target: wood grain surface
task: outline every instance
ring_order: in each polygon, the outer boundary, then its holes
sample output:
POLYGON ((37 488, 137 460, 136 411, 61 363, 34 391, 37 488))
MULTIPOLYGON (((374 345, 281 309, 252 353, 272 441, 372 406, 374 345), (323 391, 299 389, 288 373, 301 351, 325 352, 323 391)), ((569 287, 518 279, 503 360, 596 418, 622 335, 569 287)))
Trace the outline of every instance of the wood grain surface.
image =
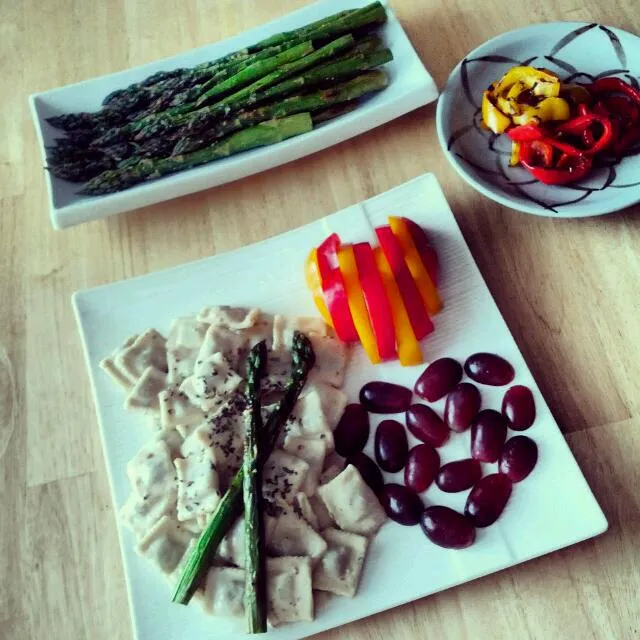
MULTIPOLYGON (((121 279, 242 246, 300 225, 388 189, 429 170, 437 175, 481 270, 609 520, 611 529, 603 537, 320 636, 325 640, 375 640, 384 638, 623 639, 640 637, 640 304, 640 208, 586 221, 540 218, 509 211, 479 196, 454 173, 438 148, 432 105, 338 146, 237 183, 58 233, 49 224, 41 160, 27 106, 28 94, 158 59, 229 36, 302 6, 306 0, 45 0, 0 0, 0 370, 0 636, 4 640, 59 639, 128 640, 132 637, 115 524, 91 396, 70 301, 74 290, 121 279)), ((425 64, 441 88, 452 68, 465 53, 496 34, 535 22, 557 20, 596 21, 640 33, 637 0, 532 0, 520 3, 497 0, 392 0, 393 6, 425 64)))

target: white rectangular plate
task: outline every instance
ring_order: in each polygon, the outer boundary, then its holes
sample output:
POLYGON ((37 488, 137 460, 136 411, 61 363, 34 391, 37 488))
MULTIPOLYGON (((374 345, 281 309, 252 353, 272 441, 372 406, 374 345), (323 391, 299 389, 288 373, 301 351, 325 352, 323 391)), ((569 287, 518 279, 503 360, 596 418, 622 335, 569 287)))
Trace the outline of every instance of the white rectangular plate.
MULTIPOLYGON (((327 123, 308 133, 271 146, 243 153, 196 168, 136 186, 125 191, 97 197, 77 195, 81 185, 61 180, 45 172, 52 225, 58 229, 120 213, 224 184, 289 162, 336 144, 380 125, 435 100, 438 95, 437 87, 418 57, 401 25, 391 9, 387 6, 388 20, 380 31, 387 45, 392 51, 395 59, 384 67, 391 79, 387 88, 365 100, 357 110, 327 123)), ((192 66, 208 60, 216 59, 282 31, 294 29, 343 9, 355 8, 367 5, 367 0, 343 0, 338 8, 333 0, 321 0, 288 15, 223 41, 142 66, 30 96, 30 104, 43 159, 46 165, 46 146, 52 145, 55 138, 65 134, 47 124, 46 118, 61 113, 98 110, 102 99, 112 91, 140 81, 158 71, 192 66)))
MULTIPOLYGON (((448 355, 463 361, 471 353, 490 350, 507 358, 516 368, 515 383, 529 386, 534 392, 538 418, 528 433, 539 445, 539 463, 529 478, 515 487, 506 511, 494 526, 479 531, 475 545, 462 551, 448 551, 431 544, 417 527, 404 527, 391 522, 383 527, 371 546, 359 591, 353 600, 335 597, 319 612, 314 622, 289 625, 269 632, 268 637, 292 640, 302 638, 422 597, 590 538, 606 530, 607 522, 591 492, 479 272, 434 175, 426 174, 387 192, 308 225, 239 250, 132 279, 76 293, 74 302, 92 382, 114 502, 119 508, 130 493, 125 466, 149 436, 143 420, 124 411, 122 392, 99 367, 99 361, 129 336, 152 326, 165 333, 174 317, 194 313, 206 305, 224 304, 258 306, 266 311, 300 315, 316 314, 305 284, 303 264, 310 247, 317 246, 331 230, 339 233, 343 241, 375 241, 373 229, 391 214, 408 216, 428 229, 434 239, 442 265, 441 290, 446 309, 435 318, 436 332, 422 344, 429 360, 448 355)), ((138 638, 160 640, 212 637, 222 640, 246 637, 227 623, 204 615, 197 606, 170 605, 170 588, 147 562, 135 554, 132 534, 119 528, 134 625, 138 638)), ((357 347, 348 366, 346 390, 354 401, 362 384, 375 378, 412 386, 423 367, 403 368, 394 362, 372 367, 357 347)), ((443 463, 468 456, 469 434, 455 434, 440 451, 443 463)), ((433 486, 424 494, 426 504, 444 504, 462 510, 467 493, 446 495, 433 486)), ((483 406, 499 408, 504 389, 484 387, 483 406)))

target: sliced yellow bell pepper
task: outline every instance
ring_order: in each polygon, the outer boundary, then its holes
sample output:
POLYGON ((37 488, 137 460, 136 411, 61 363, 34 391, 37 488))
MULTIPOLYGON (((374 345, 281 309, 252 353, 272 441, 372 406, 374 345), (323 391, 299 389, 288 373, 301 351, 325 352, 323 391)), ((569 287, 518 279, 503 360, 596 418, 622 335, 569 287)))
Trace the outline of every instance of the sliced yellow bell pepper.
POLYGON ((521 115, 516 115, 511 118, 516 125, 523 125, 536 122, 559 121, 569 120, 570 116, 570 107, 567 101, 562 98, 553 97, 543 99, 537 106, 530 106, 524 109, 521 115))
POLYGON ((520 143, 513 141, 512 146, 511 153, 509 165, 512 166, 517 166, 520 162, 520 143))
POLYGON ((324 299, 322 288, 322 284, 320 272, 318 264, 317 253, 317 249, 313 248, 310 252, 305 263, 305 276, 307 285, 312 293, 313 299, 320 313, 324 320, 329 326, 333 326, 332 320, 324 299))
POLYGON ((396 339, 398 356, 401 365, 410 366, 421 364, 423 359, 419 344, 416 338, 401 294, 390 267, 380 247, 375 247, 374 254, 376 264, 383 281, 384 286, 391 308, 396 339))
POLYGON ((488 91, 483 92, 482 115, 484 124, 497 134, 501 134, 512 124, 518 125, 544 122, 551 120, 567 120, 570 116, 569 102, 559 97, 563 86, 558 77, 547 70, 526 66, 519 66, 511 69, 497 82, 491 85, 488 91))
POLYGON ((495 99, 495 103, 500 112, 505 115, 510 117, 514 115, 518 115, 521 110, 521 105, 519 105, 515 99, 509 99, 499 96, 495 99))
POLYGON ((512 68, 503 76, 499 82, 491 87, 491 93, 495 95, 503 95, 509 91, 514 84, 521 83, 528 89, 532 89, 537 83, 560 84, 559 78, 555 75, 547 71, 528 66, 518 66, 512 68))
POLYGON ((493 104, 488 90, 483 93, 482 106, 482 121, 491 131, 497 134, 503 133, 511 124, 510 118, 502 113, 500 109, 493 104))
POLYGON ((528 91, 530 87, 526 83, 521 80, 517 80, 509 89, 506 94, 506 100, 514 100, 518 98, 523 92, 528 91))
POLYGON ((561 84, 559 81, 551 82, 541 81, 531 86, 531 91, 535 96, 542 97, 559 97, 561 89, 561 84))
POLYGON ((439 294, 426 269, 407 226, 403 219, 398 217, 389 216, 388 221, 392 231, 401 247, 408 268, 417 286, 426 308, 433 315, 438 313, 443 307, 439 294))
POLYGON ((349 307, 358 336, 372 364, 379 364, 381 360, 374 332, 371 323, 366 303, 360 282, 354 251, 352 245, 344 245, 337 253, 339 266, 343 277, 349 307))

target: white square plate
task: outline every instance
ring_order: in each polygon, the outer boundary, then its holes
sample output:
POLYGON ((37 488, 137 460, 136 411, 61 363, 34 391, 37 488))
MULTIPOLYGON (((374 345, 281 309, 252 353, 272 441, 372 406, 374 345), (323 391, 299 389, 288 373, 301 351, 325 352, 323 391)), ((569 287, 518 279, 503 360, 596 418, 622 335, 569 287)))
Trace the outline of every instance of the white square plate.
MULTIPOLYGON (((52 225, 58 229, 116 214, 210 188, 275 167, 331 146, 385 123, 438 98, 438 88, 418 57, 401 25, 387 5, 388 20, 381 30, 385 43, 392 51, 395 60, 384 66, 391 79, 387 88, 365 100, 358 109, 327 123, 308 133, 269 147, 250 151, 160 179, 141 184, 122 192, 94 197, 77 195, 80 184, 60 180, 45 171, 52 225)), ((158 71, 191 66, 221 57, 281 31, 294 29, 336 12, 335 0, 320 0, 276 20, 223 41, 145 65, 29 96, 30 104, 43 159, 46 165, 46 146, 52 145, 55 138, 65 134, 46 123, 46 118, 62 113, 98 110, 104 97, 112 91, 140 81, 158 71)), ((358 8, 367 4, 367 0, 343 0, 338 9, 358 8)))
MULTIPOLYGON (((269 632, 268 637, 291 640, 302 638, 422 597, 604 533, 608 523, 591 492, 479 272, 434 175, 426 174, 383 194, 305 226, 236 251, 75 294, 74 302, 90 373, 115 505, 119 508, 129 495, 126 464, 148 438, 147 426, 137 416, 124 412, 122 392, 99 367, 99 361, 129 336, 152 326, 165 333, 174 317, 197 312, 202 306, 220 304, 259 306, 266 311, 299 315, 316 314, 304 281, 303 264, 310 247, 317 246, 331 230, 339 233, 343 241, 374 241, 374 226, 385 224, 388 214, 408 216, 428 229, 435 240, 442 267, 441 291, 446 308, 435 318, 436 330, 422 345, 430 360, 447 355, 463 360, 474 351, 493 351, 507 358, 516 368, 515 383, 529 386, 534 391, 538 418, 528 433, 539 445, 539 462, 530 477, 516 486, 505 513, 494 526, 478 530, 477 542, 467 550, 448 551, 431 544, 417 527, 404 527, 392 522, 383 527, 370 548, 360 588, 354 600, 333 597, 312 622, 289 625, 269 632)), ((153 567, 135 553, 131 533, 119 527, 134 626, 140 640, 170 640, 210 637, 225 640, 246 637, 234 627, 202 613, 199 607, 170 604, 170 589, 153 567)), ((395 362, 372 367, 357 347, 348 368, 346 390, 353 401, 363 383, 376 378, 412 386, 423 367, 403 368, 395 362)), ((455 434, 440 451, 443 463, 468 456, 469 434, 455 434)), ((445 494, 433 486, 423 496, 426 503, 444 504, 462 510, 466 494, 445 494)), ((504 388, 482 388, 483 406, 499 408, 504 388)), ((371 453, 372 436, 366 450, 371 453)))

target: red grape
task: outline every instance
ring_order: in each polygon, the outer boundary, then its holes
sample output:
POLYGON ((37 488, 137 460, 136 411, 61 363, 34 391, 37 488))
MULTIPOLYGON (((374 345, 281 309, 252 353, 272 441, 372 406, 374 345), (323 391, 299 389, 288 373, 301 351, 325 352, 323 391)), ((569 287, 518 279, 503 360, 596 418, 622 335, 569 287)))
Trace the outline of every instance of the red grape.
POLYGON ((503 511, 511 494, 512 486, 511 480, 507 476, 499 473, 483 477, 475 486, 469 494, 465 507, 465 515, 472 519, 476 527, 485 527, 494 523, 503 511))
POLYGON ((538 455, 538 449, 536 443, 530 438, 526 436, 516 436, 507 440, 503 448, 499 463, 499 470, 513 482, 518 482, 526 478, 531 472, 537 463, 538 455))
POLYGON ((411 404, 412 391, 404 386, 391 383, 378 381, 368 383, 363 386, 360 392, 360 401, 367 411, 384 414, 405 412, 411 404))
POLYGON ((420 404, 412 404, 406 412, 406 424, 409 431, 417 438, 436 447, 440 447, 449 439, 450 431, 435 411, 426 405, 420 404))
POLYGON ((505 442, 507 433, 507 419, 500 413, 491 409, 485 409, 478 414, 471 427, 471 456, 475 459, 484 462, 494 462, 498 460, 505 442))
POLYGON ((480 392, 476 386, 467 382, 463 382, 454 387, 447 397, 445 405, 444 416, 445 421, 448 427, 456 432, 460 432, 464 431, 468 428, 480 409, 481 403, 481 397, 480 392))
POLYGON ((536 414, 535 404, 532 392, 528 387, 520 385, 515 385, 507 390, 504 396, 502 406, 502 412, 510 422, 510 427, 514 430, 523 431, 531 427, 535 420, 536 414))
POLYGON ((374 461, 368 456, 362 452, 359 452, 345 460, 345 466, 351 464, 355 466, 366 484, 377 494, 382 490, 384 483, 382 473, 374 461))
POLYGON ((469 377, 477 382, 493 386, 502 386, 510 383, 515 378, 515 372, 511 364, 503 358, 497 355, 489 353, 477 353, 470 356, 465 363, 464 370, 469 377))
POLYGON ((418 495, 403 485, 391 483, 384 486, 379 496, 380 501, 388 516, 395 521, 403 525, 413 525, 418 524, 421 515, 424 509, 421 499, 418 495))
POLYGON ((440 467, 440 457, 436 450, 428 443, 418 445, 410 450, 405 467, 404 476, 406 486, 418 493, 426 490, 432 483, 440 467))
POLYGON ((441 358, 431 363, 420 376, 416 382, 414 388, 416 394, 430 402, 434 402, 445 396, 460 380, 462 376, 462 367, 457 361, 451 358, 441 358))
POLYGON ((344 457, 347 457, 361 451, 366 445, 369 435, 370 430, 368 414, 362 405, 357 403, 353 403, 346 406, 345 410, 334 432, 335 449, 338 454, 344 457))
POLYGON ((407 435, 404 426, 400 423, 394 420, 384 420, 378 425, 375 436, 375 445, 374 447, 376 460, 381 469, 388 472, 396 472, 403 468, 407 459, 408 447, 407 435))
POLYGON ((437 545, 445 548, 458 549, 469 547, 475 540, 476 532, 473 522, 465 516, 446 506, 431 506, 424 511, 420 519, 421 528, 427 537, 437 545))
POLYGON ((452 493, 462 491, 470 488, 476 484, 482 476, 482 468, 480 462, 472 458, 468 458, 448 463, 442 466, 436 477, 436 484, 444 492, 452 493))

